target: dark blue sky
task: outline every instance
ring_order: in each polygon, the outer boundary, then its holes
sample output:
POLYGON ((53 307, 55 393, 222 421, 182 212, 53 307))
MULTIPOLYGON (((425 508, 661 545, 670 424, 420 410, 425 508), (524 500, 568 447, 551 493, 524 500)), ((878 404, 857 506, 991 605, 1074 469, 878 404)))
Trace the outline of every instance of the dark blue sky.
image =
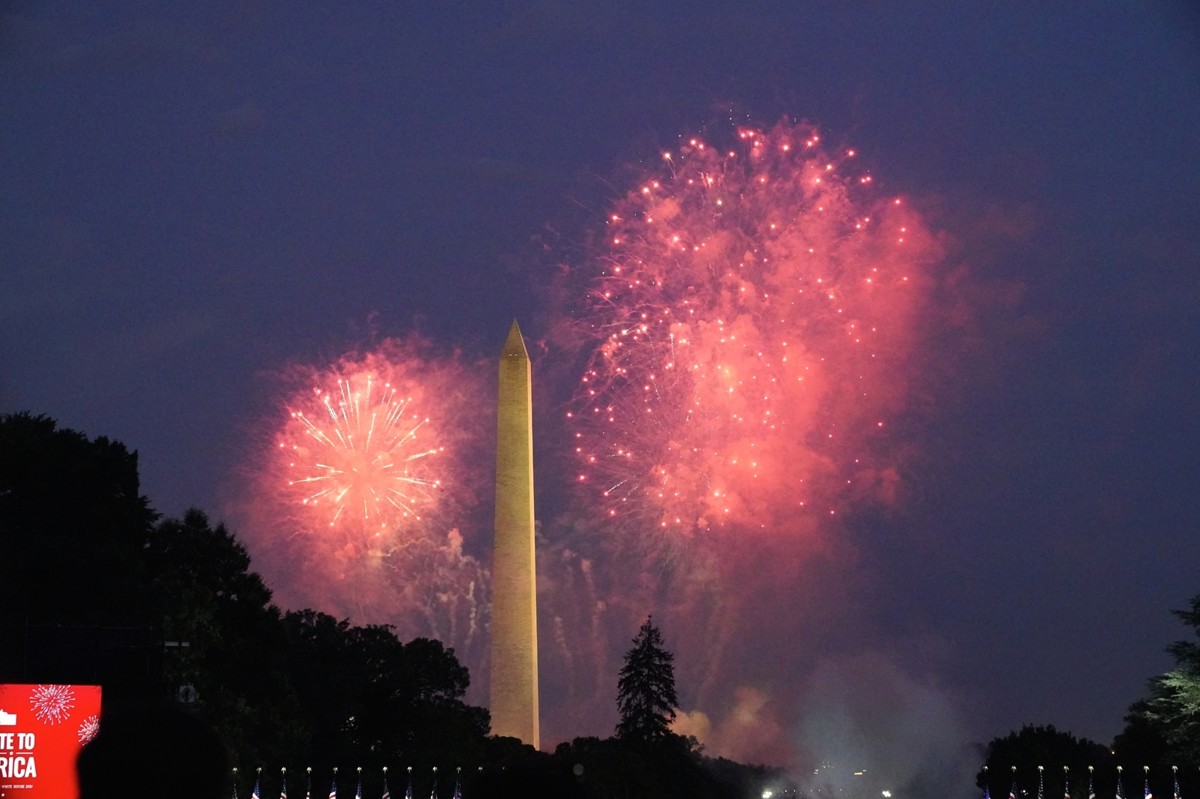
POLYGON ((951 243, 946 268, 965 268, 975 286, 973 340, 916 441, 926 455, 911 498, 858 530, 867 651, 885 647, 911 681, 945 694, 972 739, 982 741, 1026 723, 1050 723, 1107 743, 1147 678, 1169 666, 1163 647, 1183 632, 1168 612, 1200 591, 1200 324, 1200 38, 1197 15, 1182 3, 1033 4, 635 3, 572 2, 297 4, 12 3, 0 14, 0 410, 42 412, 90 435, 110 435, 139 450, 144 492, 167 515, 196 504, 218 516, 246 456, 246 438, 272 401, 267 375, 287 362, 331 359, 369 335, 404 336, 414 329, 473 356, 494 354, 514 316, 536 341, 544 309, 542 241, 585 242, 634 166, 685 136, 731 120, 769 125, 784 117, 812 121, 831 139, 855 146, 887 189, 914 198, 951 243))

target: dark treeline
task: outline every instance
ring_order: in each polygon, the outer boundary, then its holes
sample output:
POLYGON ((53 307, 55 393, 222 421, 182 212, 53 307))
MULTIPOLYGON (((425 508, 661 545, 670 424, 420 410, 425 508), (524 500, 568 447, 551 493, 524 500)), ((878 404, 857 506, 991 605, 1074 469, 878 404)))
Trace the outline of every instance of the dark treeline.
POLYGON ((1176 663, 1173 669, 1148 681, 1148 695, 1132 703, 1125 718, 1126 726, 1110 746, 1077 738, 1052 726, 1028 726, 993 741, 987 746, 985 767, 978 775, 977 784, 991 796, 1134 797, 1179 797, 1200 795, 1200 595, 1196 595, 1187 609, 1172 611, 1189 630, 1192 636, 1166 647, 1176 663))
POLYGON ((46 417, 12 413, 0 421, 0 682, 102 684, 105 714, 152 699, 181 705, 219 732, 237 769, 238 795, 247 795, 257 777, 264 796, 279 794, 285 774, 290 792, 327 796, 332 786, 352 797, 360 779, 365 796, 380 795, 386 766, 391 793, 403 796, 411 778, 415 794, 449 796, 459 780, 466 797, 500 795, 719 797, 758 795, 773 771, 703 756, 694 742, 677 736, 581 738, 543 754, 513 739, 490 736, 488 711, 463 701, 471 677, 452 651, 433 639, 398 640, 390 626, 357 626, 313 610, 281 612, 235 535, 197 509, 180 519, 162 518, 140 492, 137 456, 120 443, 63 429, 46 417))
MULTIPOLYGON (((279 795, 285 771, 290 792, 326 796, 333 786, 351 796, 361 782, 365 797, 380 796, 387 766, 391 793, 403 795, 411 780, 415 794, 449 796, 458 782, 467 797, 509 795, 577 797, 663 796, 720 797, 759 795, 764 784, 785 785, 778 771, 703 756, 696 742, 668 732, 675 699, 671 657, 648 618, 613 685, 622 721, 614 738, 578 738, 550 753, 538 752, 514 739, 490 736, 488 711, 463 701, 471 677, 449 648, 427 638, 401 642, 389 626, 357 626, 313 610, 281 612, 235 535, 197 509, 176 520, 159 516, 140 492, 136 453, 104 437, 91 440, 42 416, 0 415, 0 682, 102 684, 106 713, 152 699, 180 705, 218 731, 238 769, 237 788, 244 797, 258 777, 263 796, 279 795)), ((1192 635, 1168 646, 1176 667, 1149 680, 1147 695, 1131 704, 1124 729, 1110 747, 1075 737, 1052 726, 1029 726, 988 743, 976 784, 991 796, 1134 796, 1147 788, 1158 797, 1200 795, 1200 599, 1197 595, 1187 609, 1173 611, 1192 635)))
MULTIPOLYGON (((1165 756, 1160 746, 1130 745, 1118 750, 1059 730, 1052 725, 1041 726, 1027 725, 1016 731, 992 741, 987 748, 986 764, 977 777, 977 784, 992 797, 1072 797, 1076 799, 1091 797, 1142 799, 1147 795, 1160 797, 1193 796, 1200 788, 1196 756, 1165 756)), ((1127 733, 1117 739, 1127 739, 1127 733)))

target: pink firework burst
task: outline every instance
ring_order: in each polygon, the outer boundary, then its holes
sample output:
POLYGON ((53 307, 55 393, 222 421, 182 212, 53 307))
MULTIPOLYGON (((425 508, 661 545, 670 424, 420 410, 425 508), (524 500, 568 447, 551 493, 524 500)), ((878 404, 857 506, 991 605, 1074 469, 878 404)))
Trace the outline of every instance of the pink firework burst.
POLYGON ((82 721, 77 732, 78 740, 81 744, 85 744, 93 739, 99 730, 99 718, 95 715, 90 715, 82 721))
POLYGON ((696 138, 664 157, 664 170, 630 192, 608 217, 606 238, 588 294, 585 324, 597 344, 571 409, 580 469, 577 480, 598 492, 608 516, 629 516, 642 526, 690 531, 725 526, 771 530, 803 515, 829 516, 857 497, 889 498, 898 479, 898 447, 888 439, 889 423, 908 406, 923 312, 929 301, 927 266, 941 258, 941 249, 918 214, 899 198, 878 196, 869 173, 854 169, 854 150, 830 151, 812 128, 782 124, 769 131, 740 130, 733 149, 717 149, 696 138))
POLYGON ((63 685, 37 685, 30 695, 30 705, 37 719, 47 724, 57 724, 65 720, 69 715, 75 704, 75 696, 71 686, 63 685))
POLYGON ((276 602, 285 607, 311 607, 362 623, 393 623, 401 635, 435 637, 455 645, 461 657, 475 637, 475 604, 485 587, 486 569, 475 559, 481 543, 468 530, 483 538, 485 525, 474 522, 495 461, 487 457, 488 370, 463 360, 460 353, 443 354, 420 336, 386 340, 319 365, 292 364, 279 373, 280 403, 266 422, 258 451, 235 512, 258 569, 272 586, 276 602))
POLYGON ((364 369, 353 375, 336 377, 336 386, 315 388, 307 401, 297 402, 290 415, 291 420, 278 445, 288 455, 292 475, 288 485, 295 499, 331 527, 341 524, 357 524, 384 529, 407 520, 419 520, 425 508, 430 507, 441 482, 427 460, 443 452, 443 447, 425 442, 435 434, 429 418, 418 413, 411 393, 402 394, 373 370, 364 369))

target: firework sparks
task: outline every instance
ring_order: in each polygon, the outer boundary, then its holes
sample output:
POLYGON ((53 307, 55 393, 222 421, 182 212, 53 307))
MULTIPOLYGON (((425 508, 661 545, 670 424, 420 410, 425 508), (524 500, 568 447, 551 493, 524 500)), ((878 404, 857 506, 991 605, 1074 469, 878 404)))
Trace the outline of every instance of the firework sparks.
POLYGON ((288 381, 297 387, 282 404, 286 411, 273 434, 273 452, 260 469, 255 506, 274 505, 272 539, 285 530, 287 540, 296 538, 304 551, 320 550, 321 561, 345 565, 359 558, 375 562, 425 536, 445 522, 438 535, 443 536, 458 520, 447 518, 473 502, 479 479, 471 470, 477 444, 465 419, 478 412, 479 380, 454 358, 435 357, 424 340, 387 340, 372 352, 347 355, 325 369, 294 367, 288 381))
POLYGON ((80 725, 77 732, 78 740, 81 744, 85 744, 92 740, 99 731, 99 718, 95 715, 90 715, 83 720, 80 725))
POLYGON ((659 527, 692 530, 728 525, 766 528, 798 513, 833 515, 850 494, 887 495, 897 478, 895 459, 884 445, 889 419, 905 407, 915 324, 925 300, 923 268, 940 254, 920 218, 899 199, 877 197, 869 174, 854 171, 854 151, 831 154, 812 130, 784 124, 768 132, 741 130, 734 150, 718 150, 695 138, 664 158, 667 171, 632 190, 607 219, 607 243, 589 291, 586 325, 597 345, 570 412, 581 469, 576 480, 597 490, 609 516, 629 515, 659 527))
POLYGON ((47 724, 57 724, 65 720, 69 715, 75 704, 75 694, 69 685, 38 685, 32 691, 30 697, 30 705, 37 719, 47 724))
POLYGON ((272 587, 275 601, 285 608, 313 608, 364 624, 390 623, 401 637, 438 637, 474 666, 482 647, 489 577, 481 559, 488 527, 476 519, 492 461, 481 453, 493 425, 484 370, 464 363, 457 355, 441 355, 423 338, 386 339, 369 351, 350 353, 322 367, 291 366, 280 377, 282 398, 256 448, 248 479, 238 486, 237 502, 225 508, 236 521, 260 572, 272 587))
POLYGON ((434 493, 441 482, 426 465, 429 458, 443 452, 444 448, 421 446, 421 432, 428 432, 430 419, 414 412, 412 396, 401 397, 391 384, 383 381, 370 369, 349 377, 336 377, 336 389, 314 388, 306 408, 293 409, 278 446, 289 456, 289 469, 294 476, 287 484, 298 501, 326 518, 328 527, 355 523, 384 530, 410 519, 420 519, 422 510, 434 501, 434 493))

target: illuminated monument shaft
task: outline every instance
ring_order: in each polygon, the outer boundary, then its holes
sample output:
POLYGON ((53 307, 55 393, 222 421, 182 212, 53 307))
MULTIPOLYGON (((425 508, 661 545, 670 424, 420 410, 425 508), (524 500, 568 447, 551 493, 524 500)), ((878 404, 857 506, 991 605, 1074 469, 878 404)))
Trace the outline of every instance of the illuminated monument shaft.
POLYGON ((492 733, 514 737, 537 748, 539 742, 537 637, 536 612, 531 371, 529 358, 518 325, 514 320, 502 352, 499 367, 498 420, 492 622, 491 691, 492 733))

